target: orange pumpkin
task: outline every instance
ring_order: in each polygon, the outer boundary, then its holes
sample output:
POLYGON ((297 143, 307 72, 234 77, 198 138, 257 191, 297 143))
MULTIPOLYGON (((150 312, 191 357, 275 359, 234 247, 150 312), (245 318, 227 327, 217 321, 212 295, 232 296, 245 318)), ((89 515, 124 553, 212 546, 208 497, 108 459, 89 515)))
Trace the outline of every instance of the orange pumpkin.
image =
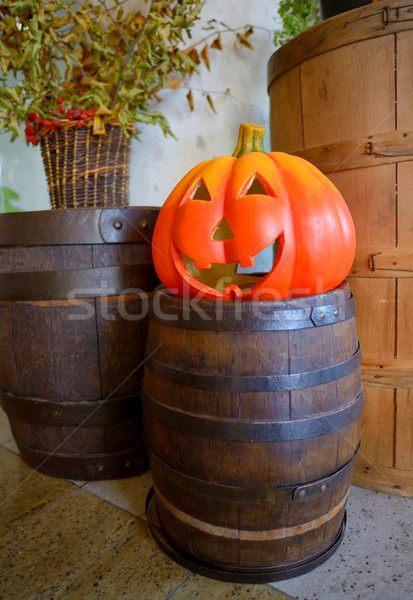
POLYGON ((316 168, 304 159, 279 152, 265 153, 263 146, 265 128, 244 122, 241 126, 237 148, 232 156, 223 156, 197 165, 176 186, 161 209, 153 235, 153 261, 160 280, 175 295, 201 296, 207 299, 228 300, 237 297, 245 300, 281 299, 322 293, 339 285, 347 275, 353 261, 355 252, 355 234, 354 225, 346 203, 334 185, 316 168), (258 254, 270 245, 274 250, 274 260, 270 270, 264 275, 239 272, 241 267, 252 267, 258 254))

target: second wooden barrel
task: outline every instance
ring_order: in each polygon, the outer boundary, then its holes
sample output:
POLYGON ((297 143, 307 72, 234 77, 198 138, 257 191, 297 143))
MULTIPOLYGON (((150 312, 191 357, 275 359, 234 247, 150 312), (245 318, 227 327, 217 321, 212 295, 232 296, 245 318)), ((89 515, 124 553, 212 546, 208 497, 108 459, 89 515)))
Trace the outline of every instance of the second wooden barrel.
POLYGON ((360 374, 360 351, 354 322, 355 306, 348 285, 344 283, 340 288, 325 294, 295 300, 255 302, 218 302, 175 298, 164 292, 156 292, 150 317, 143 387, 143 424, 161 529, 174 553, 172 557, 198 572, 231 581, 271 581, 298 574, 316 566, 335 550, 341 538, 346 504, 354 461, 360 441, 360 420, 363 401, 360 374))
POLYGON ((384 492, 413 496, 413 321, 410 316, 413 289, 413 1, 384 0, 332 18, 307 30, 276 51, 268 63, 268 78, 271 112, 271 150, 288 152, 307 159, 325 173, 343 194, 354 220, 357 239, 356 257, 348 278, 358 306, 357 328, 363 353, 362 372, 365 396, 362 443, 354 480, 357 484, 384 492))
POLYGON ((142 439, 141 400, 140 396, 149 298, 158 281, 152 262, 150 241, 159 208, 129 208, 125 209, 73 209, 5 214, 0 217, 0 404, 7 414, 14 437, 22 457, 29 465, 49 475, 80 480, 110 479, 135 475, 146 469, 147 461, 142 439))

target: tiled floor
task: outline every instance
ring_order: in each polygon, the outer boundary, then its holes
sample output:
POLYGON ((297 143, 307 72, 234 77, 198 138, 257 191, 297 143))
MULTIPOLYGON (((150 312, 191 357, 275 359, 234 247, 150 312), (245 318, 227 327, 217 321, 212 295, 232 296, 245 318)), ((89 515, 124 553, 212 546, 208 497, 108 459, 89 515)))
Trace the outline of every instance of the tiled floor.
POLYGON ((145 513, 145 499, 152 482, 149 471, 138 477, 123 480, 85 483, 65 481, 45 476, 30 469, 19 457, 4 412, 0 412, 0 600, 117 600, 123 598, 137 600, 281 600, 293 597, 302 600, 340 600, 344 597, 356 600, 410 600, 413 596, 413 538, 410 534, 413 511, 413 500, 369 491, 352 486, 348 507, 348 527, 340 550, 323 565, 304 576, 275 584, 255 585, 226 583, 196 575, 171 561, 158 547, 149 533, 145 513))

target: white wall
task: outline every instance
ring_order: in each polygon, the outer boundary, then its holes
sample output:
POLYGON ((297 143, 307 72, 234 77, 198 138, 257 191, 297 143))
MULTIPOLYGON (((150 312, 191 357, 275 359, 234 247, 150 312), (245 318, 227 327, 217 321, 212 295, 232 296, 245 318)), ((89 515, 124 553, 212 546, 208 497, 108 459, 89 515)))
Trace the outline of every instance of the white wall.
MULTIPOLYGON (((189 110, 186 99, 187 89, 161 91, 162 103, 153 107, 161 110, 166 115, 177 138, 165 138, 159 127, 145 126, 140 141, 133 141, 131 165, 130 204, 160 206, 176 184, 187 171, 201 161, 225 154, 232 154, 236 144, 239 124, 245 120, 269 127, 269 106, 266 74, 268 61, 274 50, 271 31, 275 28, 279 0, 261 0, 254 2, 250 0, 207 0, 202 12, 202 18, 193 35, 194 42, 207 35, 201 28, 208 20, 214 18, 234 28, 248 24, 258 26, 250 40, 254 47, 252 51, 242 47, 238 50, 233 49, 234 34, 222 34, 224 51, 210 50, 211 71, 204 70, 190 80, 189 85, 193 90, 195 110, 192 114, 189 110), (217 114, 213 112, 198 90, 209 92, 213 100, 217 114), (231 91, 230 96, 217 92, 224 92, 229 87, 231 91)), ((8 134, 0 134, 0 158, 2 166, 3 181, 0 185, 11 187, 18 192, 22 200, 20 204, 26 210, 40 210, 50 208, 47 186, 39 148, 26 147, 19 139, 11 145, 8 134)), ((265 147, 270 151, 268 130, 265 147)))

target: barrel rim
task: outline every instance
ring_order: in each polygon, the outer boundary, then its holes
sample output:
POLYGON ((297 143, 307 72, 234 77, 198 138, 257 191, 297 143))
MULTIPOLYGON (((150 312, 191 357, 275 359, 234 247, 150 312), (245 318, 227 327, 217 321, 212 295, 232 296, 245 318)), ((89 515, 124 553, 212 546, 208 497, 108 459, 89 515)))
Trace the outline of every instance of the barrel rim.
POLYGON ((354 297, 350 290, 348 283, 344 281, 340 286, 322 294, 285 300, 244 301, 238 300, 233 301, 209 300, 188 297, 184 298, 175 296, 163 288, 155 290, 154 299, 150 311, 151 319, 172 327, 183 328, 190 330, 201 330, 249 332, 254 331, 281 331, 310 328, 334 324, 348 320, 356 315, 357 311, 354 297))
POLYGON ((351 296, 350 287, 346 279, 338 286, 323 293, 289 299, 279 300, 262 300, 258 301, 250 300, 222 300, 198 298, 186 298, 174 295, 163 286, 155 291, 155 295, 159 294, 162 299, 167 298, 178 306, 182 306, 183 309, 187 308, 183 303, 193 302, 203 307, 215 309, 216 305, 222 305, 224 311, 232 311, 237 304, 252 309, 259 301, 260 306, 267 307, 277 310, 282 310, 285 308, 293 308, 297 304, 306 306, 308 300, 314 299, 314 303, 307 306, 318 306, 335 294, 346 294, 346 298, 351 296))
MULTIPOLYGON (((354 35, 350 29, 358 22, 362 20, 366 23, 372 21, 370 28, 364 32, 363 40, 390 35, 397 31, 397 25, 401 30, 400 21, 391 22, 391 11, 397 11, 401 8, 413 8, 413 3, 408 0, 393 0, 390 7, 384 3, 372 3, 332 17, 314 25, 289 41, 276 50, 269 59, 267 70, 268 91, 275 80, 280 76, 294 67, 307 60, 355 42, 360 41, 360 35, 357 27, 354 35), (377 23, 381 16, 381 21, 377 23)), ((412 22, 409 28, 413 28, 412 22)))
MULTIPOLYGON (((212 300, 199 297, 189 297, 175 296, 163 286, 156 289, 154 295, 155 305, 157 300, 165 306, 166 302, 171 310, 171 314, 186 313, 192 308, 194 313, 204 312, 212 314, 223 313, 231 314, 236 313, 240 306, 244 312, 254 314, 258 306, 263 309, 268 309, 272 311, 278 311, 293 310, 297 308, 310 308, 319 307, 336 298, 338 304, 344 300, 347 301, 353 298, 349 285, 346 278, 340 285, 323 293, 282 300, 212 300)), ((173 327, 174 321, 166 317, 165 322, 173 327)), ((163 322, 159 315, 155 315, 157 320, 163 322)))
POLYGON ((160 207, 142 206, 119 208, 98 208, 60 209, 7 213, 0 215, 0 247, 19 246, 37 246, 103 244, 145 242, 150 242, 160 207))

